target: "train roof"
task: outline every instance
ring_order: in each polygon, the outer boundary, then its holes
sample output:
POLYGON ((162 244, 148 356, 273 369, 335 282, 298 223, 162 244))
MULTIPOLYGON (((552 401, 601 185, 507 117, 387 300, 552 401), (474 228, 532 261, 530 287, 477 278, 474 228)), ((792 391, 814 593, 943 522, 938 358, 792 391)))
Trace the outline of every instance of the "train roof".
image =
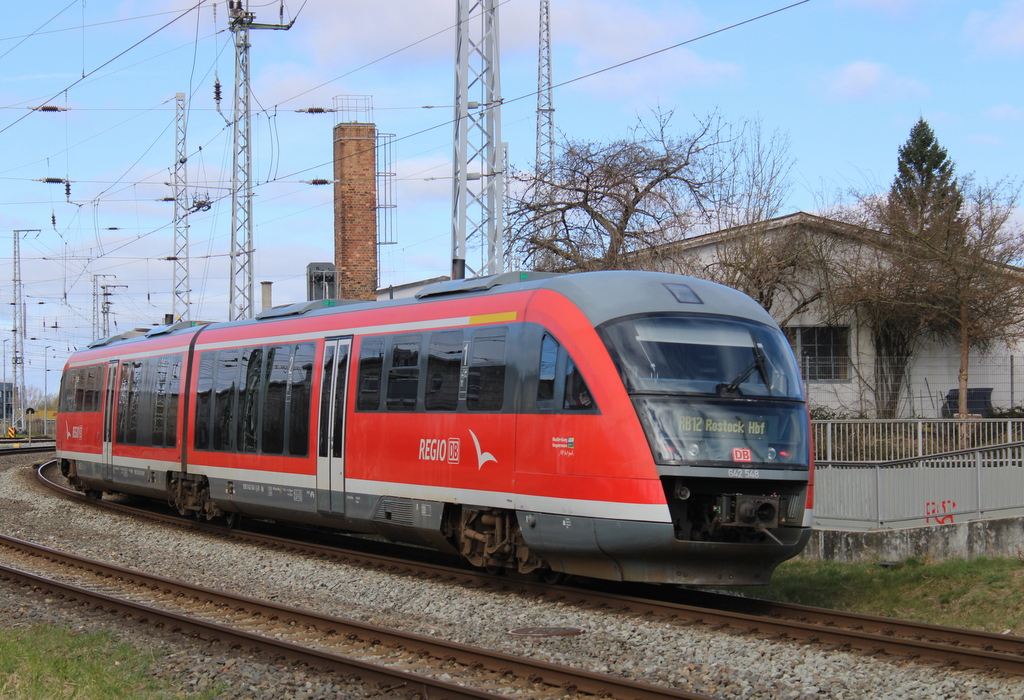
POLYGON ((574 303, 595 326, 612 319, 639 313, 687 311, 697 313, 729 314, 776 325, 770 315, 750 297, 737 290, 706 280, 667 273, 629 270, 612 270, 567 274, 536 272, 508 272, 485 277, 437 282, 424 288, 413 298, 378 301, 323 300, 293 304, 266 310, 256 316, 256 321, 281 318, 294 315, 335 313, 376 307, 416 305, 449 299, 547 289, 560 293, 574 303))
POLYGON ((724 314, 746 318, 775 326, 770 315, 750 297, 734 289, 705 280, 667 273, 643 271, 614 270, 566 274, 531 272, 508 272, 492 276, 440 282, 427 286, 414 298, 377 301, 320 300, 284 305, 265 310, 254 319, 219 323, 184 321, 168 326, 136 330, 96 341, 88 347, 94 348, 116 343, 196 332, 203 327, 239 326, 295 317, 328 315, 377 308, 420 305, 442 300, 547 289, 563 295, 575 304, 595 326, 616 318, 644 313, 677 312, 724 314))
POLYGON ((538 286, 559 292, 575 303, 595 326, 613 319, 640 313, 679 312, 724 314, 746 318, 774 326, 775 322, 767 312, 750 297, 737 290, 705 280, 667 273, 624 270, 613 270, 557 276, 540 282, 538 286))

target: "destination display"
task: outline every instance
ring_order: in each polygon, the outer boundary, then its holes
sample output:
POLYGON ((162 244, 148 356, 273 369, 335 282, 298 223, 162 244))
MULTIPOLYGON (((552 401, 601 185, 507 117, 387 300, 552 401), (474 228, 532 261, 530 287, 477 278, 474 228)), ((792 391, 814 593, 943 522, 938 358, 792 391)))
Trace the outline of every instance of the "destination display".
POLYGON ((730 401, 649 397, 637 399, 639 413, 650 428, 648 432, 657 461, 670 464, 712 464, 731 465, 756 463, 793 467, 807 464, 809 457, 806 421, 806 414, 799 405, 766 401, 745 402, 745 406, 730 401))
POLYGON ((706 437, 743 436, 756 439, 766 439, 770 433, 774 432, 772 428, 773 418, 761 417, 752 418, 748 417, 740 417, 716 419, 687 413, 678 416, 678 432, 684 434, 699 434, 706 437))

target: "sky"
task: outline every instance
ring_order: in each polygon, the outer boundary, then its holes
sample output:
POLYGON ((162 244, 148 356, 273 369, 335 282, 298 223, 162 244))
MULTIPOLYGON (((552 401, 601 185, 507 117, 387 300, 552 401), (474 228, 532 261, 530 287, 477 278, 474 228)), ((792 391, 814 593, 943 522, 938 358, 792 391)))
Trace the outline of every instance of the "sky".
MULTIPOLYGON (((21 279, 26 315, 24 348, 26 384, 55 393, 66 356, 93 340, 93 286, 108 285, 111 332, 158 325, 172 306, 173 206, 170 202, 176 150, 175 94, 185 93, 188 197, 211 201, 210 209, 189 215, 192 319, 225 320, 228 313, 234 48, 224 0, 53 0, 10 4, 0 44, 0 329, 13 329, 14 231, 20 231, 21 279), (223 98, 218 111, 213 88, 219 78, 223 98)), ((764 133, 782 135, 794 161, 791 195, 780 212, 816 211, 856 191, 886 191, 895 173, 897 153, 918 118, 926 119, 962 174, 972 173, 981 181, 1020 180, 1024 161, 1024 0, 613 0, 550 0, 554 119, 558 138, 602 142, 625 138, 641 118, 672 111, 672 128, 682 136, 713 112, 729 123, 758 120, 764 133)), ((393 212, 393 244, 381 246, 380 284, 397 285, 450 273, 456 0, 248 0, 258 23, 294 22, 287 31, 250 31, 255 302, 262 281, 273 281, 274 304, 304 300, 306 264, 333 260, 332 188, 309 183, 331 177, 332 126, 339 120, 371 120, 393 140, 396 206, 393 212), (313 114, 302 110, 340 106, 357 109, 313 114)), ((530 172, 535 151, 539 0, 506 0, 499 5, 502 132, 513 170, 530 172)), ((3 380, 12 378, 12 334, 4 332, 0 360, 3 380)))

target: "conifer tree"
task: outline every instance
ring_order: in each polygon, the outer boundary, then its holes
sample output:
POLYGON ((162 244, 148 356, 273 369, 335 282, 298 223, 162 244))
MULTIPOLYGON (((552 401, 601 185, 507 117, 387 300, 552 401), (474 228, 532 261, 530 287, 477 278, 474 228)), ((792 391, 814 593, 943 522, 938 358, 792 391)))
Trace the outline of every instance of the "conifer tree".
POLYGON ((904 238, 930 242, 939 246, 946 245, 946 236, 955 228, 963 203, 960 186, 954 175, 955 164, 938 142, 932 129, 921 117, 911 130, 908 140, 898 150, 897 172, 888 197, 887 227, 892 234, 904 238))

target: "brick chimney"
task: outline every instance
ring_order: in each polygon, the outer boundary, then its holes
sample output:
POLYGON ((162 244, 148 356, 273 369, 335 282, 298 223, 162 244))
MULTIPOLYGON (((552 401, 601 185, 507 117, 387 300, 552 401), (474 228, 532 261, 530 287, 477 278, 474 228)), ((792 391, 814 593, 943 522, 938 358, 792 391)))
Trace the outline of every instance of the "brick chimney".
POLYGON ((356 123, 341 123, 334 127, 334 162, 335 264, 337 272, 338 298, 376 300, 377 274, 376 128, 374 124, 356 123))

